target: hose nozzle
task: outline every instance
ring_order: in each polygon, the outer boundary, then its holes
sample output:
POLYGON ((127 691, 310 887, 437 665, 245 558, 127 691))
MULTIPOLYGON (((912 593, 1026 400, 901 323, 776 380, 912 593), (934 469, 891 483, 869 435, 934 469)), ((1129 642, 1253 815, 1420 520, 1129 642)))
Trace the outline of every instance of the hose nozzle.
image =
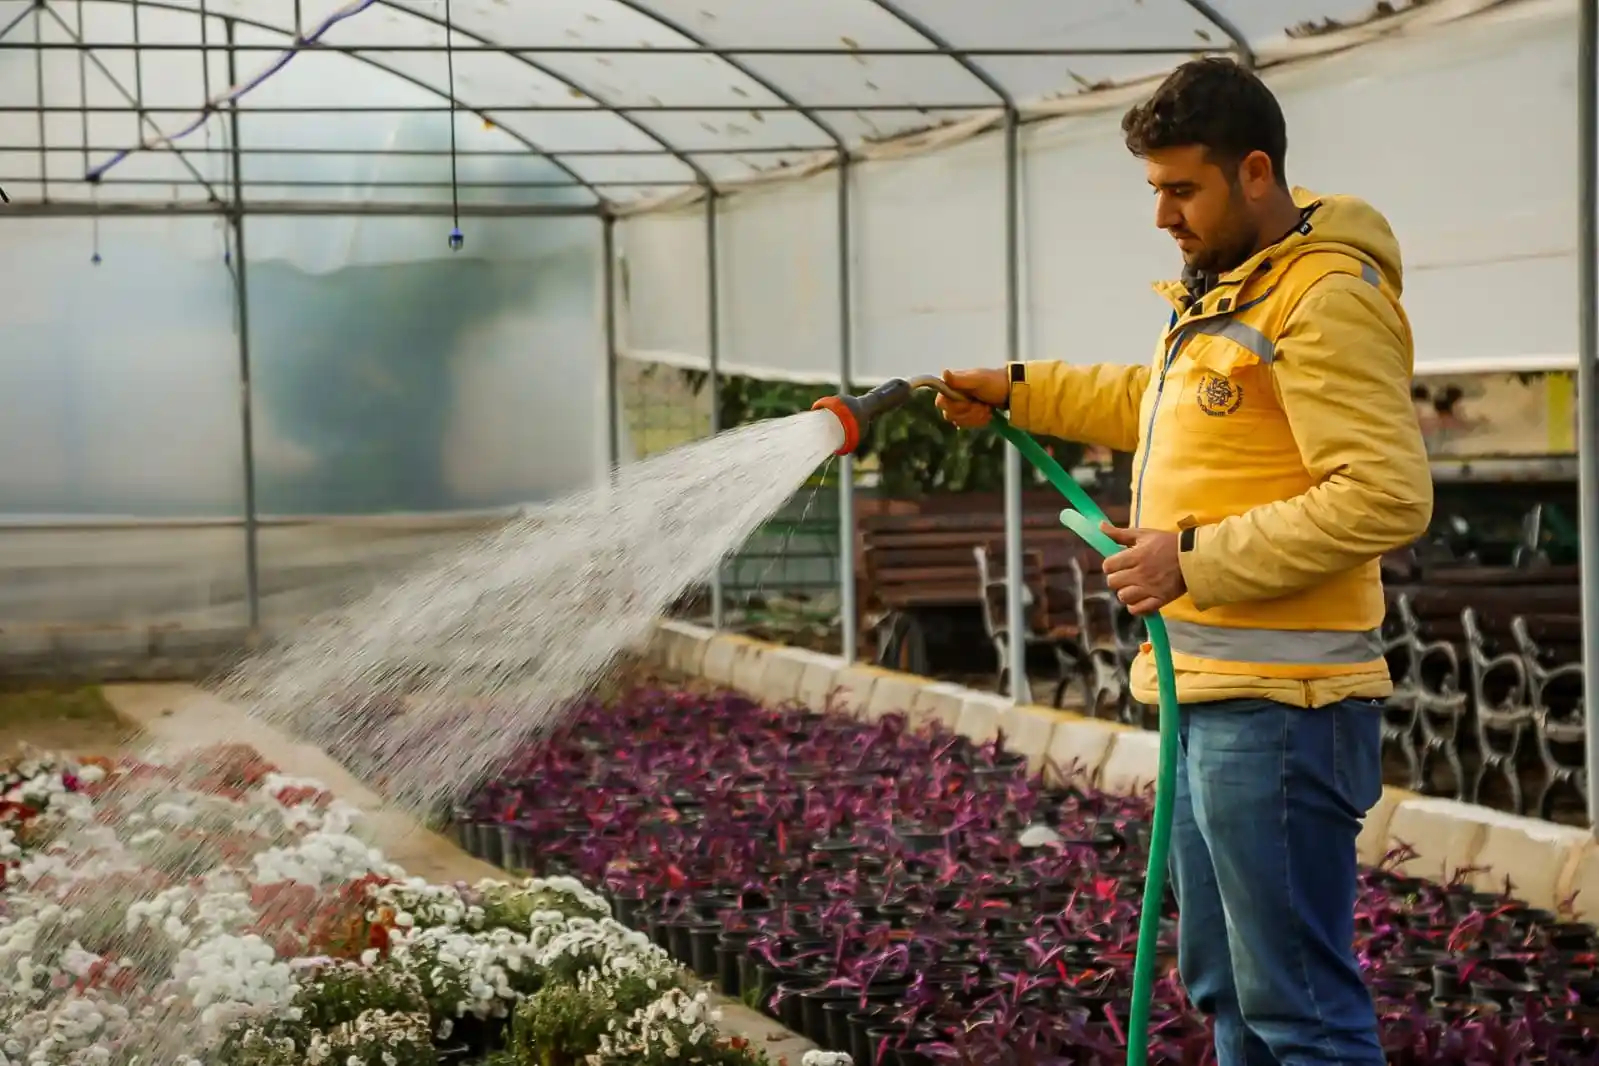
POLYGON ((890 379, 868 392, 859 396, 838 395, 821 398, 813 406, 812 410, 827 410, 838 418, 844 430, 844 444, 833 454, 846 456, 856 451, 871 420, 884 412, 902 407, 913 398, 916 389, 929 388, 953 398, 963 398, 935 375, 922 375, 911 379, 897 378, 890 379))

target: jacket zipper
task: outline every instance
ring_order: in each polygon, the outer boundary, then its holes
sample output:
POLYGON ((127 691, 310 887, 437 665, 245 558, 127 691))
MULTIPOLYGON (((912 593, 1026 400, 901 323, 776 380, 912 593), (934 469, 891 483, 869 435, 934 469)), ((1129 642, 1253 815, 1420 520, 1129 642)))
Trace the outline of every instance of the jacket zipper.
MULTIPOLYGON (((1136 528, 1141 524, 1142 489, 1154 441, 1154 431, 1163 396, 1164 385, 1169 371, 1187 339, 1189 332, 1185 329, 1172 339, 1157 382, 1157 389, 1143 444, 1144 455, 1140 464, 1134 498, 1132 526, 1136 528)), ((1169 329, 1177 324, 1179 316, 1174 311, 1169 329)))

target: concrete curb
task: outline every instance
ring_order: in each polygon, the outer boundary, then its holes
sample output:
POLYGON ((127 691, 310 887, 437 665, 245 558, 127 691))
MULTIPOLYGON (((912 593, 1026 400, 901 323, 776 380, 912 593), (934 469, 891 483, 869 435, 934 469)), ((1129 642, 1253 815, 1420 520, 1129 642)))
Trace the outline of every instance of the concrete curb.
MULTIPOLYGON (((1007 747, 1026 755, 1034 770, 1043 768, 1051 779, 1085 784, 1128 795, 1151 788, 1158 766, 1158 739, 1154 733, 1039 706, 1016 706, 1002 696, 806 651, 758 641, 673 621, 660 623, 661 637, 653 644, 659 661, 678 672, 701 676, 768 703, 797 702, 814 710, 832 709, 874 720, 899 710, 919 725, 934 719, 979 743, 1003 734, 1007 747)), ((1388 787, 1368 815, 1359 841, 1361 861, 1374 865, 1397 848, 1414 852, 1400 866, 1406 873, 1446 881, 1460 873, 1482 890, 1502 890, 1507 876, 1517 897, 1536 907, 1569 912, 1587 922, 1599 921, 1599 848, 1589 832, 1388 787)))
MULTIPOLYGON (((240 709, 188 684, 117 684, 104 687, 106 699, 118 717, 154 742, 181 748, 221 743, 247 743, 288 775, 314 778, 366 814, 368 833, 375 845, 410 874, 436 882, 472 881, 508 877, 505 871, 467 855, 451 841, 430 831, 403 812, 385 806, 380 798, 323 751, 295 741, 249 717, 240 709)), ((736 1001, 717 995, 717 1008, 722 1011, 721 1031, 744 1038, 768 1054, 773 1062, 795 1065, 816 1045, 736 1001)), ((656 642, 652 649, 658 655, 676 646, 670 638, 656 642)))

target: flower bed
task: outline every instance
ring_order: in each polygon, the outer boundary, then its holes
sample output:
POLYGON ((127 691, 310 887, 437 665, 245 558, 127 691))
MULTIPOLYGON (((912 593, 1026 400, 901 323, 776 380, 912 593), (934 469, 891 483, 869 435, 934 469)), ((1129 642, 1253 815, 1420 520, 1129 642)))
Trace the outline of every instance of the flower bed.
POLYGON ((0 771, 0 1066, 200 1066, 420 1066, 476 1060, 507 1066, 628 1066, 700 1064, 755 1066, 765 1059, 756 1049, 722 1034, 706 991, 643 935, 612 920, 607 902, 570 877, 438 886, 409 878, 354 834, 359 814, 309 781, 286 779, 244 747, 186 755, 183 769, 141 762, 35 760, 0 771))
MULTIPOLYGON (((644 691, 608 707, 588 705, 456 813, 457 830, 471 850, 498 863, 604 883, 619 916, 722 988, 857 1061, 999 1063, 1053 1061, 1090 1064, 1123 1062, 1125 1017, 1147 846, 1148 802, 1076 789, 1046 789, 997 744, 978 746, 944 732, 911 733, 900 715, 873 722, 758 706, 745 699, 644 691)), ((1359 949, 1381 1011, 1383 1038, 1393 1064, 1593 1063, 1599 1055, 1594 929, 1502 898, 1406 879, 1387 868, 1364 871, 1359 911, 1359 949)), ((1200 1063, 1210 1040, 1206 1024, 1187 1004, 1167 958, 1156 997, 1154 1062, 1200 1063)), ((1175 911, 1168 902, 1164 944, 1174 944, 1175 911)))

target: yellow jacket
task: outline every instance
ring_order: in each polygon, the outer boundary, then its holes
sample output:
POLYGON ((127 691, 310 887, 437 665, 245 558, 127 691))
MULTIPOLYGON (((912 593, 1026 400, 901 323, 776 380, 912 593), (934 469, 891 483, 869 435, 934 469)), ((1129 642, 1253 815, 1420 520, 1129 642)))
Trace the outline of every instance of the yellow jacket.
MULTIPOLYGON (((1384 611, 1379 556, 1420 538, 1432 518, 1431 469, 1411 397, 1414 343, 1400 300, 1402 274, 1399 243, 1378 211, 1353 197, 1324 197, 1295 189, 1295 200, 1307 213, 1296 231, 1221 278, 1196 301, 1178 281, 1156 285, 1175 308, 1150 367, 1033 362, 1011 368, 1011 418, 1024 430, 1134 452, 1133 525, 1183 533, 1181 563, 1189 593, 1163 609, 1171 635, 1182 703, 1259 696, 1302 707, 1323 706, 1348 697, 1383 698, 1393 690, 1379 640, 1384 611)), ((1133 693, 1147 703, 1157 699, 1153 664, 1147 645, 1132 669, 1133 693)))

